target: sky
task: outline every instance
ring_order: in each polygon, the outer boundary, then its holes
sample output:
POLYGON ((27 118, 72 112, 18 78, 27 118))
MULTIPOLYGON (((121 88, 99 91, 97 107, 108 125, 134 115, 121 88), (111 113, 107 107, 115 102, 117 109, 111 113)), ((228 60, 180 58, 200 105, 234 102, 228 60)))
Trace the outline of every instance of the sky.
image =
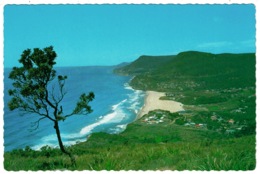
POLYGON ((24 49, 43 48, 52 45, 57 54, 57 66, 82 66, 105 65, 115 65, 124 62, 129 62, 133 61, 142 55, 175 55, 181 52, 192 50, 216 53, 234 53, 255 52, 256 31, 255 6, 251 4, 213 5, 121 5, 106 5, 6 5, 4 8, 4 67, 8 67, 19 66, 18 60, 24 49))

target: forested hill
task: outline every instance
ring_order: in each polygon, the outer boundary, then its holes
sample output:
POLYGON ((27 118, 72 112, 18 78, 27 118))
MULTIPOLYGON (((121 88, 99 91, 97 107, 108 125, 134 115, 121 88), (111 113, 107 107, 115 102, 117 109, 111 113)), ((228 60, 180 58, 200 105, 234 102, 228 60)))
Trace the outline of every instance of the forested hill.
POLYGON ((143 73, 147 73, 157 68, 155 67, 163 66, 172 60, 176 56, 148 56, 142 55, 144 56, 141 56, 136 60, 130 64, 127 65, 123 67, 116 68, 114 71, 116 73, 123 75, 135 75, 143 73))
POLYGON ((254 53, 236 54, 215 54, 192 51, 187 52, 182 52, 175 56, 142 56, 135 61, 128 65, 115 70, 116 73, 130 75, 136 75, 130 84, 135 88, 145 90, 169 91, 176 90, 176 85, 183 84, 182 89, 186 88, 187 90, 214 89, 220 89, 246 87, 250 87, 255 86, 256 77, 255 76, 255 67, 256 61, 254 53))

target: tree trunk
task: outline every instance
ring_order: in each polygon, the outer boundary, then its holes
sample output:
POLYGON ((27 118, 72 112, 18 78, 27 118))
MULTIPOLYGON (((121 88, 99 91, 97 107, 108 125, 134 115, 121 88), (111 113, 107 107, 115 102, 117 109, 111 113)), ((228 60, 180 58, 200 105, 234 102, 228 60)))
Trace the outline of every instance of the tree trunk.
POLYGON ((61 137, 59 128, 58 121, 54 121, 54 128, 55 128, 58 141, 60 149, 62 152, 69 156, 72 164, 74 167, 76 164, 76 162, 74 157, 70 152, 66 151, 66 150, 63 144, 61 137))

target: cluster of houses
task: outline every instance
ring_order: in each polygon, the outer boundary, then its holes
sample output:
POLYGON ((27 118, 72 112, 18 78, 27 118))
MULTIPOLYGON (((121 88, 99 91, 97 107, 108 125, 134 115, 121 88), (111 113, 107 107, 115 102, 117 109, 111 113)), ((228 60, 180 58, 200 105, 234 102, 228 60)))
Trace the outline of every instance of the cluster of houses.
POLYGON ((243 90, 253 89, 250 87, 246 87, 248 88, 235 88, 225 89, 220 92, 225 93, 232 93, 239 92, 243 90))
MULTIPOLYGON (((212 117, 211 115, 211 119, 212 121, 216 121, 221 122, 225 120, 221 117, 219 117, 215 115, 213 115, 212 117)), ((235 123, 234 119, 229 119, 227 122, 230 124, 234 124, 235 123)))
POLYGON ((182 87, 188 88, 192 89, 200 86, 200 84, 198 83, 196 83, 192 81, 184 81, 186 82, 182 82, 181 85, 176 82, 172 83, 172 82, 161 83, 157 83, 157 86, 164 89, 177 89, 181 91, 185 90, 182 87))
POLYGON ((222 122, 222 127, 216 130, 218 131, 222 131, 223 129, 225 133, 228 134, 232 134, 236 132, 237 131, 243 130, 241 129, 246 125, 241 125, 239 126, 235 124, 235 120, 233 119, 229 119, 225 121, 225 120, 220 117, 218 117, 214 115, 215 116, 211 116, 211 120, 213 121, 217 121, 222 122))
POLYGON ((244 114, 247 113, 243 110, 249 107, 247 106, 244 107, 246 108, 239 108, 231 111, 231 113, 240 113, 244 114))
MULTIPOLYGON (((221 116, 217 116, 217 115, 213 113, 213 114, 210 118, 211 121, 221 123, 221 126, 215 131, 222 132, 228 134, 232 134, 236 132, 241 130, 243 126, 239 126, 235 124, 235 120, 233 119, 224 120, 221 116)), ((158 112, 151 115, 149 115, 143 118, 141 121, 147 124, 157 124, 162 123, 167 120, 169 120, 169 119, 165 113, 161 112, 158 112)), ((193 120, 189 119, 184 119, 187 121, 183 126, 200 129, 207 129, 207 124, 203 123, 196 123, 191 121, 193 120)), ((178 117, 179 118, 175 118, 175 120, 180 118, 178 117)), ((174 122, 173 119, 172 121, 174 122)))
MULTIPOLYGON (((236 131, 240 131, 243 127, 244 126, 239 126, 235 125, 235 120, 233 119, 224 120, 222 117, 219 117, 215 115, 214 115, 210 117, 211 119, 211 121, 215 121, 223 123, 221 124, 223 125, 219 128, 215 130, 219 132, 220 132, 224 130, 224 133, 227 134, 232 134, 236 132, 236 131)), ((183 125, 185 126, 197 128, 207 129, 207 124, 199 123, 195 124, 197 123, 192 122, 188 122, 183 125)))
POLYGON ((184 126, 187 126, 197 128, 207 128, 207 124, 203 124, 201 123, 197 124, 193 122, 187 122, 189 123, 185 123, 184 126))

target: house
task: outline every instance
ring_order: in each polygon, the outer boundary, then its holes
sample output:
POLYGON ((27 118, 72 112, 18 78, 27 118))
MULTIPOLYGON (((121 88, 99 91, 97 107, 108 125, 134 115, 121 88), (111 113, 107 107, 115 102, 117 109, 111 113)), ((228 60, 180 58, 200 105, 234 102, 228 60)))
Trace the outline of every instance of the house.
POLYGON ((192 124, 189 123, 185 123, 184 126, 190 126, 192 124))
POLYGON ((194 122, 190 122, 190 124, 191 126, 195 126, 195 123, 194 122))
POLYGON ((227 121, 229 122, 227 123, 234 124, 235 121, 232 119, 231 119, 227 121))
POLYGON ((223 121, 223 118, 221 117, 219 118, 218 119, 219 122, 223 121))
POLYGON ((157 117, 154 115, 152 116, 150 116, 149 119, 155 119, 157 117))
POLYGON ((232 134, 235 133, 235 130, 229 129, 230 130, 226 130, 227 135, 228 134, 232 134))
POLYGON ((246 127, 242 125, 241 127, 235 128, 240 131, 244 128, 246 127))
POLYGON ((211 115, 211 120, 217 120, 217 116, 213 115, 212 117, 211 115))
POLYGON ((199 126, 202 128, 206 128, 207 126, 207 124, 201 124, 200 122, 199 126))

